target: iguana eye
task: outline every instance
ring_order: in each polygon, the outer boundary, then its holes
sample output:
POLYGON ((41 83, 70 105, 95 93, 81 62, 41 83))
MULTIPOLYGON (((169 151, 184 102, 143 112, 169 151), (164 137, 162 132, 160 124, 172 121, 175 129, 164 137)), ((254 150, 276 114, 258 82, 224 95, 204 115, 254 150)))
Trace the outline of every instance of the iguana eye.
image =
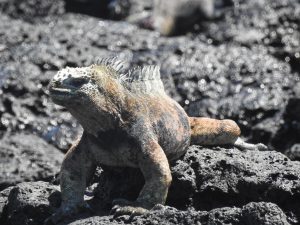
POLYGON ((88 83, 89 80, 88 79, 83 77, 78 77, 80 78, 72 78, 71 82, 70 80, 70 85, 74 86, 74 87, 78 88, 87 83, 88 83))

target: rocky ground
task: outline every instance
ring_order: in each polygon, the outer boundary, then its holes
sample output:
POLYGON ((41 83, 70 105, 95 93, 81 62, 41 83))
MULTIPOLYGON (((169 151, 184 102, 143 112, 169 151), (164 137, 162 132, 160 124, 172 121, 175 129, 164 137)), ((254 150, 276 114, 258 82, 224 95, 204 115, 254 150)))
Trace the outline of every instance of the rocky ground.
POLYGON ((263 142, 269 146, 270 152, 244 152, 231 148, 207 148, 192 146, 184 157, 172 165, 173 181, 167 203, 168 207, 158 206, 150 214, 128 221, 128 216, 115 220, 109 214, 111 199, 120 196, 134 198, 144 181, 138 171, 126 170, 119 171, 108 168, 100 169, 87 196, 95 211, 81 214, 61 224, 274 224, 300 224, 300 105, 300 3, 296 0, 226 0, 218 19, 202 22, 190 32, 174 37, 163 37, 157 32, 143 29, 119 20, 126 16, 145 11, 151 14, 152 1, 109 1, 43 0, 0 0, 0 9, 0 162, 0 223, 5 225, 28 224, 40 224, 60 205, 60 195, 55 177, 58 173, 63 154, 83 130, 66 110, 53 104, 48 97, 47 84, 57 70, 66 66, 84 66, 96 62, 97 58, 115 56, 128 61, 128 66, 151 64, 160 64, 162 77, 167 92, 182 105, 191 116, 208 116, 216 118, 233 118, 241 127, 244 138, 252 142, 263 142), (91 194, 96 196, 91 200, 91 194))

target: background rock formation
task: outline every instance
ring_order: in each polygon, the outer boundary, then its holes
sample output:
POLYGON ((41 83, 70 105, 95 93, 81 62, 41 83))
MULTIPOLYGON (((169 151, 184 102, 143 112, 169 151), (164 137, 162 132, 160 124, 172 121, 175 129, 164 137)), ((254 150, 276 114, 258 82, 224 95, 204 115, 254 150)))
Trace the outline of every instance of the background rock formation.
MULTIPOLYGON (((47 88, 48 82, 58 69, 68 66, 83 66, 92 64, 100 57, 118 56, 128 61, 128 66, 150 64, 160 64, 163 81, 168 93, 184 107, 190 116, 208 116, 216 118, 233 118, 241 127, 244 138, 251 142, 262 142, 268 145, 272 151, 260 152, 243 152, 230 148, 207 148, 192 146, 184 157, 172 165, 174 179, 168 200, 169 207, 162 207, 145 216, 134 219, 131 224, 157 224, 161 223, 180 224, 184 223, 191 224, 198 222, 202 224, 230 223, 235 224, 298 224, 300 219, 300 177, 299 172, 300 146, 300 77, 300 3, 296 0, 226 0, 220 10, 220 17, 212 21, 202 21, 189 32, 176 37, 162 37, 156 31, 146 30, 120 20, 128 16, 145 11, 151 15, 154 2, 130 0, 126 1, 65 0, 25 0, 21 1, 1 0, 0 5, 0 150, 1 157, 0 172, 0 224, 17 224, 21 221, 31 224, 39 224, 60 204, 59 194, 56 184, 48 183, 53 181, 65 152, 83 130, 65 109, 55 105, 49 100, 47 88), (115 21, 107 20, 112 17, 115 21)), ((133 199, 143 182, 138 171, 126 170, 122 172, 103 167, 94 179, 95 183, 88 194, 94 194, 98 200, 89 200, 98 210, 96 214, 83 213, 65 224, 118 224, 127 223, 125 218, 115 221, 107 214, 111 198, 123 194, 133 199)))

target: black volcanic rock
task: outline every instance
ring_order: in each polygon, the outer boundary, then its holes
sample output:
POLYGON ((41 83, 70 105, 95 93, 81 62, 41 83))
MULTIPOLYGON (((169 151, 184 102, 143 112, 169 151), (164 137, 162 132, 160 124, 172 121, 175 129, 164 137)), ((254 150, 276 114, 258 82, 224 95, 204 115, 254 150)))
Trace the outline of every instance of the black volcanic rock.
MULTIPOLYGON (((128 0, 124 1, 114 0, 101 1, 95 0, 0 0, 0 153, 2 157, 0 167, 0 188, 9 187, 0 193, 0 224, 8 225, 23 224, 39 224, 57 208, 60 200, 57 186, 44 182, 29 182, 11 186, 24 181, 50 180, 58 172, 63 156, 53 145, 65 152, 83 130, 76 121, 64 108, 54 105, 49 98, 47 88, 50 79, 58 70, 67 66, 86 66, 96 62, 98 58, 117 56, 128 61, 128 66, 155 64, 161 65, 161 74, 167 93, 175 99, 193 116, 208 116, 216 118, 232 118, 241 126, 243 137, 253 142, 263 142, 273 149, 284 153, 293 160, 299 160, 300 126, 299 109, 300 83, 300 25, 300 5, 298 0, 226 0, 220 9, 220 17, 208 22, 203 22, 194 30, 181 36, 166 38, 153 31, 145 30, 125 22, 102 20, 87 15, 107 18, 113 15, 115 19, 142 12, 151 13, 153 1, 128 0)), ((170 207, 159 207, 148 215, 135 218, 131 224, 219 224, 298 224, 300 219, 299 207, 299 162, 290 160, 283 155, 274 151, 258 152, 243 152, 230 148, 208 148, 192 146, 183 158, 172 164, 173 181, 167 203, 170 207)), ((95 192, 94 206, 100 208, 96 214, 83 213, 62 224, 129 224, 128 216, 114 221, 108 213, 112 198, 119 197, 135 198, 143 184, 143 179, 139 171, 130 169, 117 170, 103 167, 93 181, 101 181, 95 192)))
POLYGON ((252 202, 240 208, 230 207, 219 208, 209 211, 180 211, 170 207, 160 207, 156 210, 147 215, 137 218, 133 220, 132 224, 140 225, 145 224, 201 224, 206 225, 215 224, 252 225, 252 224, 263 225, 267 224, 286 225, 290 224, 287 219, 287 217, 284 213, 276 204, 263 202, 254 203, 252 202))
POLYGON ((4 139, 0 141, 0 153, 1 157, 0 164, 0 191, 7 187, 22 182, 26 181, 43 180, 53 180, 55 175, 59 172, 60 166, 63 158, 63 154, 57 149, 53 147, 39 137, 31 134, 16 134, 4 139))
POLYGON ((38 181, 40 182, 26 182, 19 184, 11 189, 10 193, 9 193, 5 207, 5 218, 1 218, 4 223, 5 224, 22 225, 26 224, 31 225, 43 224, 44 220, 51 215, 60 204, 60 195, 58 192, 58 187, 50 184, 46 182, 38 181))
POLYGON ((291 64, 291 65, 295 70, 299 71, 300 67, 299 59, 300 57, 300 26, 299 28, 300 21, 299 17, 300 3, 296 0, 276 0, 272 1, 264 0, 233 0, 232 6, 223 9, 221 18, 213 24, 206 24, 204 33, 216 43, 235 42, 248 47, 258 44, 267 46, 270 53, 279 58, 291 64))
POLYGON ((0 223, 3 224, 4 224, 7 216, 5 206, 6 206, 8 201, 8 197, 10 193, 11 189, 12 191, 13 186, 9 187, 5 189, 0 192, 0 223))
MULTIPOLYGON (((295 224, 299 222, 300 186, 300 163, 291 161, 285 156, 280 153, 267 151, 263 152, 255 151, 248 151, 242 152, 236 149, 217 147, 219 148, 210 149, 192 145, 185 156, 172 165, 173 180, 168 197, 167 204, 177 208, 167 207, 158 207, 149 214, 135 219, 130 224, 158 224, 162 223, 179 224, 195 224, 196 220, 204 224, 211 224, 229 221, 233 224, 295 224)), ((96 209, 94 214, 84 213, 77 215, 72 219, 60 224, 87 224, 91 223, 104 224, 113 224, 126 222, 128 217, 114 221, 109 214, 109 201, 119 197, 132 198, 137 195, 141 187, 143 179, 139 171, 123 169, 119 171, 104 167, 104 172, 100 173, 99 187, 95 189, 95 196, 91 203, 92 207, 96 209)), ((57 188, 45 182, 22 183, 11 189, 7 199, 4 203, 4 212, 1 219, 8 224, 17 224, 21 217, 25 221, 31 221, 31 224, 36 224, 44 219, 59 206, 60 202, 59 192, 55 192, 54 196, 50 197, 57 188), (33 210, 27 211, 28 207, 33 210)))
MULTIPOLYGON (((272 203, 261 202, 257 203, 249 203, 241 208, 229 207, 219 208, 209 211, 197 211, 191 210, 181 211, 171 207, 157 206, 155 210, 151 211, 149 214, 135 218, 129 223, 135 225, 149 225, 168 224, 172 225, 179 224, 201 224, 205 225, 220 224, 245 225, 254 225, 252 224, 261 225, 269 224, 276 225, 289 225, 287 217, 281 209, 276 205, 272 203)), ((105 216, 96 216, 92 217, 81 219, 68 223, 59 223, 62 224, 78 225, 97 224, 102 225, 129 224, 127 217, 123 219, 112 220, 111 217, 105 216)))
MULTIPOLYGON (((274 151, 267 151, 263 152, 255 151, 248 151, 242 152, 236 149, 225 148, 217 147, 212 149, 196 146, 191 146, 183 158, 171 164, 173 180, 166 203, 182 210, 192 207, 198 210, 211 210, 215 208, 237 206, 241 207, 250 202, 257 202, 262 201, 275 203, 286 212, 300 216, 300 162, 292 161, 282 154, 274 151)), ((96 196, 109 205, 110 201, 115 198, 126 197, 130 199, 136 198, 143 184, 143 178, 139 171, 131 169, 118 171, 111 168, 104 168, 104 172, 100 176, 99 186, 96 190, 96 196)))
POLYGON ((124 22, 116 22, 100 20, 86 16, 70 14, 60 16, 45 18, 43 23, 35 25, 1 15, 0 34, 2 45, 0 71, 3 75, 2 87, 3 97, 0 112, 5 123, 0 124, 0 134, 9 130, 17 131, 21 129, 37 132, 40 136, 45 137, 59 148, 65 151, 81 132, 80 127, 72 117, 61 108, 53 105, 47 95, 47 84, 56 71, 66 66, 86 66, 96 62, 98 57, 108 57, 117 56, 128 61, 128 66, 151 64, 161 65, 161 74, 167 92, 186 108, 190 116, 210 116, 216 118, 233 118, 241 126, 243 135, 252 142, 262 142, 285 153, 297 141, 290 131, 293 125, 284 118, 287 106, 291 105, 296 96, 293 86, 299 82, 299 74, 289 63, 271 55, 269 45, 255 45, 246 48, 235 42, 214 45, 211 39, 207 38, 204 33, 198 36, 190 35, 170 38, 160 37, 158 33, 142 29, 124 22), (11 109, 12 105, 16 105, 20 113, 30 115, 26 120, 18 120, 11 109))
POLYGON ((64 13, 65 11, 65 4, 64 0, 4 0, 0 1, 0 11, 15 18, 20 18, 26 21, 33 22, 44 17, 52 15, 59 15, 64 13))

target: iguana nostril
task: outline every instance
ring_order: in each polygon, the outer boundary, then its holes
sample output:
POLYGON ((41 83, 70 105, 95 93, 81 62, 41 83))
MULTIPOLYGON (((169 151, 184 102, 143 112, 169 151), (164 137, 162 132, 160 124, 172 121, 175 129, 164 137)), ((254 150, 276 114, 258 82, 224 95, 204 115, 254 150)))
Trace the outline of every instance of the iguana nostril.
POLYGON ((61 84, 61 80, 59 79, 54 79, 56 80, 52 80, 52 82, 50 82, 49 86, 52 87, 56 87, 60 85, 61 84))

